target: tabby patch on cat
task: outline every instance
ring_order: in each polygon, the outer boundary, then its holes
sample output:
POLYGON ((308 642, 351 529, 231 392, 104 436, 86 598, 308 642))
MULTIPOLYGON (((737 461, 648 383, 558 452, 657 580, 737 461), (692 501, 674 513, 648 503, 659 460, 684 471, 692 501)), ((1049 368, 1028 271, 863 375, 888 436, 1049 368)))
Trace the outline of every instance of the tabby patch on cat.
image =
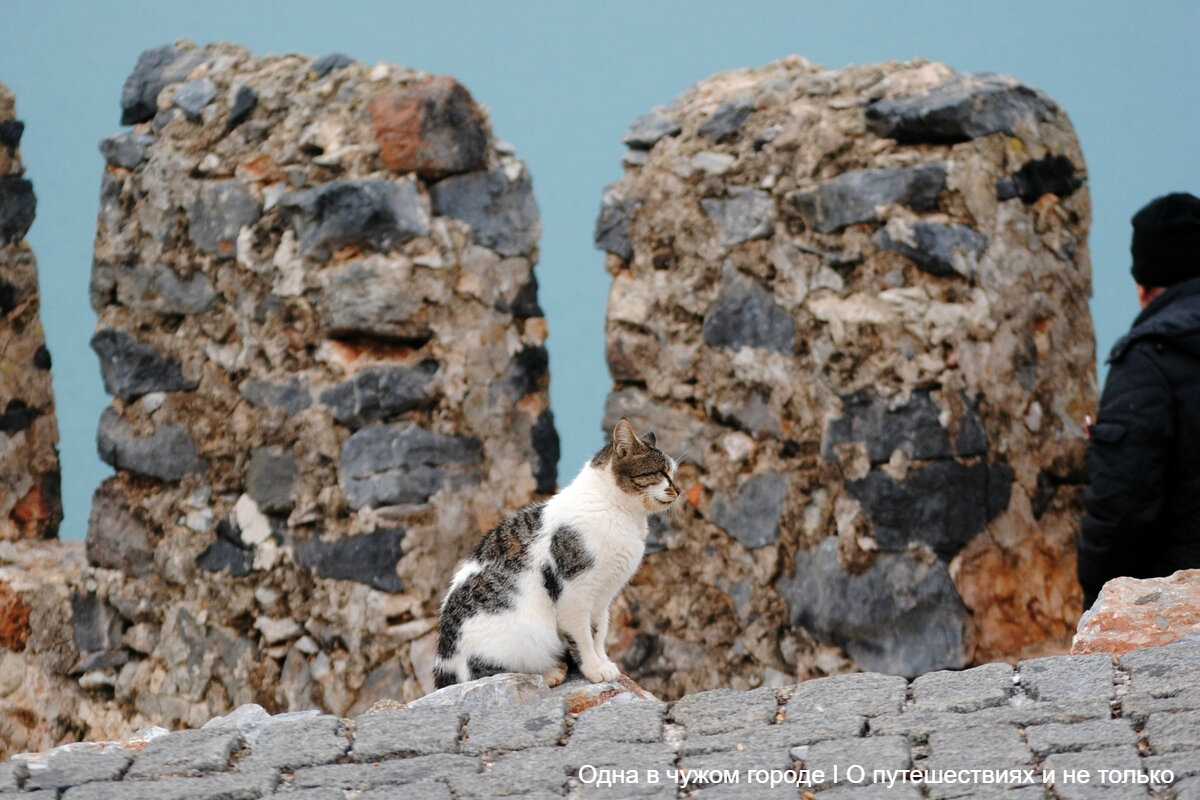
POLYGON ((614 681, 621 673, 605 651, 611 603, 637 569, 643 556, 649 514, 668 509, 680 495, 674 482, 678 463, 657 448, 653 432, 639 438, 628 420, 622 419, 614 428, 611 442, 598 452, 573 481, 545 503, 534 504, 512 514, 486 534, 469 557, 457 568, 440 609, 438 647, 434 675, 437 688, 502 672, 539 673, 553 687, 565 679, 568 655, 591 682, 614 681))

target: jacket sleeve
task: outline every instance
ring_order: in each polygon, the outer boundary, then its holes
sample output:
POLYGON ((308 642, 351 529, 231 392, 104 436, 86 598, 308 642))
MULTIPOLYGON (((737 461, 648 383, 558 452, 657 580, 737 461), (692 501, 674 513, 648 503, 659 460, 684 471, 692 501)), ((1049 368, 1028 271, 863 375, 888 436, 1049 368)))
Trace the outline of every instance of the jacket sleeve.
POLYGON ((1172 392, 1164 374, 1153 360, 1152 343, 1132 347, 1122 359, 1111 366, 1096 423, 1092 426, 1086 462, 1089 480, 1078 548, 1078 576, 1085 595, 1085 608, 1091 605, 1105 582, 1114 577, 1138 573, 1137 565, 1144 554, 1156 547, 1156 533, 1165 498, 1164 480, 1175 430, 1172 392))

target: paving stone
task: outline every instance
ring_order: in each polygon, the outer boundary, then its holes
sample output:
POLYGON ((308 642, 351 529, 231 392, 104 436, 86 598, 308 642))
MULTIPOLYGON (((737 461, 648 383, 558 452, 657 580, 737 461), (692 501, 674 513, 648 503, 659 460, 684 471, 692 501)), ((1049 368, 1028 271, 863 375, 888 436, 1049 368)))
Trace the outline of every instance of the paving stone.
POLYGON ((820 793, 820 800, 921 800, 922 794, 915 786, 900 784, 890 787, 886 784, 873 784, 860 786, 839 784, 820 793))
POLYGON ((1033 766, 1033 758, 1018 729, 1012 726, 990 726, 948 731, 932 730, 928 736, 930 754, 924 765, 923 769, 957 770, 968 769, 1006 769, 1033 766))
POLYGON ((276 723, 259 731, 250 737, 250 752, 238 768, 244 770, 256 770, 267 766, 285 771, 291 771, 301 768, 333 763, 339 760, 349 749, 350 743, 345 734, 346 726, 341 720, 331 716, 316 716, 276 723))
POLYGON ((1087 721, 1069 724, 1052 723, 1044 725, 1031 726, 1026 729, 1026 737, 1032 751, 1040 757, 1055 753, 1071 752, 1137 743, 1137 735, 1129 720, 1121 719, 1087 721))
POLYGON ((784 724, 750 727, 723 733, 704 735, 690 735, 685 731, 684 739, 680 744, 680 753, 703 753, 736 750, 741 747, 776 748, 788 749, 798 745, 810 744, 825 739, 835 738, 840 739, 858 737, 866 730, 866 718, 851 715, 843 716, 837 715, 819 716, 813 715, 801 720, 789 720, 784 724))
POLYGON ((543 745, 554 745, 565 736, 565 720, 566 706, 563 698, 549 698, 535 703, 518 707, 481 711, 473 713, 467 723, 467 737, 462 747, 464 753, 475 755, 494 750, 515 750, 543 745))
POLYGON ((371 761, 397 757, 406 757, 439 753, 452 753, 457 751, 459 734, 466 714, 458 709, 450 707, 382 711, 366 714, 357 719, 351 756, 356 761, 371 761))
POLYGON ((759 725, 767 725, 773 721, 778 708, 778 702, 773 690, 764 688, 746 692, 724 689, 713 690, 689 695, 674 703, 671 709, 671 717, 679 724, 683 725, 689 734, 702 734, 721 733, 759 725))
POLYGON ((1178 781, 1173 785, 1168 793, 1164 795, 1172 800, 1200 800, 1200 777, 1191 777, 1182 781, 1178 781))
POLYGON ((971 712, 983 708, 1003 705, 1011 694, 1013 670, 1008 664, 995 663, 961 671, 939 671, 925 674, 915 679, 911 685, 916 708, 921 710, 971 712))
POLYGON ((452 800, 452 795, 449 787, 446 783, 438 781, 422 781, 406 785, 401 794, 391 788, 381 788, 364 792, 358 795, 356 800, 397 800, 401 797, 405 800, 452 800))
POLYGON ((899 713, 904 703, 908 684, 902 677, 868 673, 857 673, 807 681, 797 686, 787 704, 786 719, 808 719, 810 714, 817 713, 830 715, 853 714, 871 717, 887 713, 899 713))
POLYGON ((281 783, 271 797, 287 798, 287 800, 345 800, 346 794, 344 790, 337 788, 293 789, 289 784, 281 783))
POLYGON ((563 747, 536 747, 518 752, 499 756, 487 771, 470 774, 462 773, 448 777, 449 785, 456 796, 502 797, 522 794, 528 791, 564 792, 567 781, 567 767, 563 760, 563 747))
POLYGON ((744 781, 748 770, 785 770, 793 768, 793 760, 788 749, 761 749, 749 747, 743 750, 739 750, 682 756, 678 762, 678 768, 693 771, 696 775, 713 771, 721 772, 729 770, 737 771, 744 781))
POLYGON ((50 789, 44 789, 25 793, 9 792, 0 793, 0 800, 36 800, 57 800, 58 796, 58 790, 50 789))
MULTIPOLYGON (((926 784, 929 800, 983 800, 1050 800, 1051 795, 1048 789, 1041 785, 1012 786, 1006 785, 970 783, 966 784, 926 784)), ((824 796, 820 800, 827 800, 824 796)))
POLYGON ((908 742, 903 736, 877 736, 865 738, 843 739, 818 742, 808 747, 800 759, 804 766, 812 770, 820 770, 825 774, 829 783, 833 783, 835 768, 839 778, 845 776, 847 768, 857 765, 865 768, 867 781, 871 780, 873 770, 906 770, 912 768, 912 758, 908 742))
POLYGON ((584 712, 576 719, 570 740, 572 744, 590 741, 638 742, 660 742, 663 736, 663 719, 666 709, 665 704, 653 702, 616 704, 605 703, 584 712))
POLYGON ((1099 770, 1134 770, 1140 773, 1142 769, 1135 746, 1123 746, 1082 752, 1060 753, 1048 756, 1042 764, 1043 773, 1053 770, 1055 774, 1054 791, 1059 800, 1114 800, 1149 796, 1148 786, 1144 784, 1128 783, 1111 784, 1100 781, 1099 770), (1084 770, 1089 774, 1088 783, 1068 782, 1063 775, 1071 770, 1077 774, 1084 770))
POLYGON ((1054 656, 1022 661, 1018 666, 1021 686, 1028 698, 1039 701, 1106 702, 1114 695, 1115 670, 1110 654, 1093 654, 1078 656, 1054 656))
POLYGON ((474 773, 480 770, 479 759, 453 754, 434 754, 367 764, 334 764, 300 769, 295 772, 291 783, 297 788, 330 787, 345 789, 362 790, 434 780, 448 780, 454 776, 474 773))
POLYGON ((128 781, 117 783, 92 783, 70 788, 62 796, 63 800, 152 800, 254 800, 271 794, 278 780, 278 775, 273 770, 249 774, 226 774, 203 777, 168 778, 154 781, 128 781))
POLYGON ((1170 696, 1155 696, 1151 693, 1140 692, 1126 694, 1121 703, 1122 716, 1133 719, 1138 724, 1144 724, 1149 715, 1156 712, 1200 710, 1200 686, 1194 688, 1181 691, 1170 696))
POLYGON ((10 760, 0 764, 0 791, 16 790, 20 787, 20 783, 28 776, 28 770, 25 764, 19 761, 10 760))
POLYGON ((1118 659, 1120 668, 1128 672, 1130 676, 1128 694, 1158 697, 1172 696, 1200 685, 1200 641, 1181 640, 1162 647, 1148 648, 1121 654, 1118 659))
POLYGON ((1196 776, 1200 775, 1200 754, 1193 751, 1177 751, 1161 755, 1147 755, 1142 758, 1143 768, 1148 772, 1170 770, 1174 775, 1176 781, 1184 777, 1196 776))
POLYGON ((23 787, 27 790, 64 788, 92 782, 117 780, 126 770, 134 755, 126 750, 111 748, 105 751, 60 751, 46 756, 44 760, 27 765, 30 772, 23 787))
POLYGON ((205 772, 220 772, 228 769, 231 755, 242 743, 242 737, 237 730, 208 730, 197 729, 176 732, 151 740, 136 757, 125 777, 129 779, 188 775, 205 772))
MULTIPOLYGON (((1164 712, 1151 714, 1146 722, 1143 733, 1154 753, 1159 754, 1184 750, 1200 750, 1200 711, 1184 711, 1180 712, 1164 712)), ((1200 760, 1200 751, 1195 756, 1200 760)))

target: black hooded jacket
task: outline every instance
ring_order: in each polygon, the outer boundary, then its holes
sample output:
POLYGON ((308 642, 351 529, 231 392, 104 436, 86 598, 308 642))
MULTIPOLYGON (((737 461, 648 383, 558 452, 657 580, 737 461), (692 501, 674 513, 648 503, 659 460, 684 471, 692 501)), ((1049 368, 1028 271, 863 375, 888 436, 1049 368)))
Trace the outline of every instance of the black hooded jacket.
POLYGON ((1078 550, 1078 574, 1088 608, 1106 581, 1117 576, 1145 577, 1166 576, 1179 569, 1200 567, 1200 277, 1170 287, 1141 312, 1128 335, 1115 344, 1097 418, 1092 427, 1086 462, 1089 480, 1078 550))

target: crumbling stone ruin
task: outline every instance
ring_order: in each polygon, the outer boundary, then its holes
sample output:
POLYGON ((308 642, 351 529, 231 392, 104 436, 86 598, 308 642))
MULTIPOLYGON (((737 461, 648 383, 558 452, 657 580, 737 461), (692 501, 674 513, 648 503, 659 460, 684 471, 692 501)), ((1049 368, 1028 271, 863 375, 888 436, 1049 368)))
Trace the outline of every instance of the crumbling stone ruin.
POLYGON ((36 213, 36 199, 31 181, 25 177, 19 147, 25 124, 16 118, 15 99, 7 88, 0 84, 0 540, 55 537, 62 514, 59 465, 56 447, 58 435, 51 381, 51 361, 41 326, 36 260, 24 237, 36 213))
POLYGON ((651 691, 667 696, 720 686, 747 687, 848 668, 841 651, 862 669, 907 675, 1065 648, 1080 610, 1073 550, 1082 489, 1083 419, 1095 404, 1094 343, 1090 319, 1089 204, 1084 163, 1071 123, 1055 101, 1008 76, 956 74, 946 65, 916 60, 826 70, 795 56, 759 69, 736 70, 705 80, 633 122, 625 135, 624 176, 605 191, 595 236, 613 279, 607 307, 607 357, 614 384, 603 424, 625 415, 701 467, 690 520, 663 522, 652 535, 648 561, 625 594, 622 647, 627 671, 651 691))
POLYGON ((25 674, 0 703, 5 747, 34 750, 65 738, 122 736, 143 725, 193 725, 250 701, 278 711, 317 707, 338 715, 363 710, 382 697, 408 700, 430 690, 437 603, 453 566, 503 513, 555 489, 558 441, 548 403, 547 331, 533 275, 541 220, 526 167, 491 131, 487 113, 456 81, 384 63, 368 66, 343 56, 258 58, 236 46, 180 43, 145 51, 123 87, 121 123, 132 127, 101 142, 104 165, 90 292, 99 321, 92 342, 111 403, 98 422, 97 447, 116 473, 96 490, 87 530, 86 567, 60 554, 23 560, 19 599, 42 629, 0 674, 25 674), (36 700, 49 691, 62 699, 46 708, 36 700))

